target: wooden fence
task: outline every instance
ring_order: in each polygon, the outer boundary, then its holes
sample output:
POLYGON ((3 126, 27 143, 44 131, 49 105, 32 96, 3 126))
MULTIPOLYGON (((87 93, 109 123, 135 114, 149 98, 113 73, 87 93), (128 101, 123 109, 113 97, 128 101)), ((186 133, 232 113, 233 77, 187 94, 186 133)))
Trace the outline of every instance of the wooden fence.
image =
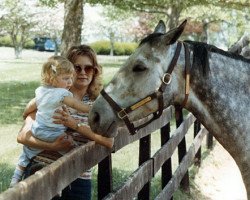
MULTIPOLYGON (((71 151, 51 164, 38 171, 33 175, 18 184, 14 187, 0 194, 0 200, 28 200, 37 199, 46 200, 50 199, 57 194, 70 183, 78 177, 81 172, 90 168, 98 164, 98 181, 98 195, 98 199, 113 200, 127 200, 136 197, 139 199, 150 199, 150 181, 159 170, 162 169, 162 190, 155 199, 171 199, 174 192, 180 187, 188 192, 189 188, 189 180, 188 169, 194 162, 199 165, 201 154, 201 142, 208 131, 200 125, 190 112, 183 120, 182 110, 178 107, 174 109, 172 106, 164 110, 163 114, 160 118, 141 130, 137 134, 130 136, 126 129, 120 129, 118 135, 115 140, 115 144, 113 150, 108 150, 107 148, 94 144, 94 142, 90 142, 71 151), (131 174, 122 186, 114 190, 112 187, 112 154, 120 149, 136 140, 140 140, 139 145, 139 168, 131 174), (150 146, 150 134, 160 128, 161 140, 161 147, 152 157, 150 154, 151 150, 150 146), (186 150, 186 141, 185 136, 189 129, 194 123, 194 139, 188 150, 186 150), (178 150, 179 165, 173 174, 172 172, 171 157, 177 147, 178 150), (177 128, 171 132, 170 129, 170 122, 175 113, 176 119, 176 124, 177 128)), ((211 148, 211 137, 208 137, 208 143, 211 148)))

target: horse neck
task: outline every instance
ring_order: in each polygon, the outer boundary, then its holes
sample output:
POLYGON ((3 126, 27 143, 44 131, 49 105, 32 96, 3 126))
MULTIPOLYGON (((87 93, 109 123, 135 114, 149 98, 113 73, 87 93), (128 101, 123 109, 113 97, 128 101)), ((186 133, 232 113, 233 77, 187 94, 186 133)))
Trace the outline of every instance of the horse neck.
POLYGON ((250 81, 248 76, 250 73, 250 68, 249 63, 244 62, 223 56, 215 53, 211 53, 209 61, 210 67, 209 72, 205 77, 199 69, 193 69, 191 74, 190 93, 186 108, 194 114, 202 123, 231 154, 236 154, 240 152, 235 152, 235 146, 245 145, 247 141, 250 142, 247 134, 250 130, 250 125, 246 121, 245 117, 250 121, 249 94, 249 89, 250 81))

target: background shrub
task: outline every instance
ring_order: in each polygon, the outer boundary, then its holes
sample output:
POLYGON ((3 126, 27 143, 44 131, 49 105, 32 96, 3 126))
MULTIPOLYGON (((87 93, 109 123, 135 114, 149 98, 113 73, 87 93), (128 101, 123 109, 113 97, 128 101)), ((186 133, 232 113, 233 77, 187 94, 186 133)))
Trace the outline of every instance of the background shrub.
POLYGON ((124 51, 125 55, 131 55, 135 50, 138 46, 138 44, 136 43, 123 43, 124 50, 125 52, 124 51))
POLYGON ((24 48, 27 49, 34 49, 35 44, 33 40, 34 39, 30 39, 25 43, 24 48))
MULTIPOLYGON (((0 46, 9 47, 13 47, 12 41, 10 37, 11 36, 4 36, 0 37, 0 46)), ((35 45, 34 41, 31 39, 29 39, 25 44, 23 48, 28 49, 33 49, 35 45)))
POLYGON ((91 47, 95 50, 97 54, 102 55, 109 55, 110 53, 110 43, 107 41, 97 41, 95 42, 90 44, 91 47))
MULTIPOLYGON (((120 42, 116 42, 114 46, 114 55, 129 55, 133 53, 137 46, 137 43, 130 43, 120 42)), ((103 41, 97 41, 90 44, 91 47, 95 50, 98 55, 110 55, 110 43, 109 41, 105 41, 101 40, 103 41)))
POLYGON ((0 37, 0 46, 11 47, 13 47, 13 45, 10 37, 8 36, 4 36, 0 37))

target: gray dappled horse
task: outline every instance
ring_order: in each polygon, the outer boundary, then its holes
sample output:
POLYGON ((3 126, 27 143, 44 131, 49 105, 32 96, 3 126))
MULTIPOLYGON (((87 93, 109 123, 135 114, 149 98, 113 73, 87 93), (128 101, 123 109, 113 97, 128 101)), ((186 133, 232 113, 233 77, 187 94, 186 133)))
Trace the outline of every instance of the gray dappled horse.
POLYGON ((162 107, 166 108, 170 105, 180 105, 192 112, 207 129, 223 146, 231 155, 236 162, 241 172, 247 191, 248 199, 250 199, 250 85, 250 60, 246 59, 241 56, 229 53, 207 44, 203 43, 186 41, 182 42, 176 41, 182 33, 186 24, 186 20, 178 27, 166 33, 164 24, 161 20, 153 33, 144 39, 136 50, 119 70, 111 81, 95 102, 91 111, 89 119, 91 128, 97 133, 112 137, 117 133, 117 127, 126 125, 131 133, 135 133, 138 129, 132 122, 145 117, 153 113, 154 118, 159 117, 162 111, 162 107))

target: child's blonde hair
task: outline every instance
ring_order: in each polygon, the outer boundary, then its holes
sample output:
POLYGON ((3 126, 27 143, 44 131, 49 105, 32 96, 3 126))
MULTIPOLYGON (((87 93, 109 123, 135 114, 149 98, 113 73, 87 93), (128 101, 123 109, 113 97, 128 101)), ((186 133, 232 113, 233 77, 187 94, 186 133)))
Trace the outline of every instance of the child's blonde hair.
POLYGON ((50 85, 52 80, 56 78, 58 75, 65 74, 69 74, 74 72, 74 67, 72 63, 67 59, 61 56, 50 56, 52 57, 48 58, 47 62, 43 64, 42 68, 41 77, 41 84, 44 85, 50 85))

